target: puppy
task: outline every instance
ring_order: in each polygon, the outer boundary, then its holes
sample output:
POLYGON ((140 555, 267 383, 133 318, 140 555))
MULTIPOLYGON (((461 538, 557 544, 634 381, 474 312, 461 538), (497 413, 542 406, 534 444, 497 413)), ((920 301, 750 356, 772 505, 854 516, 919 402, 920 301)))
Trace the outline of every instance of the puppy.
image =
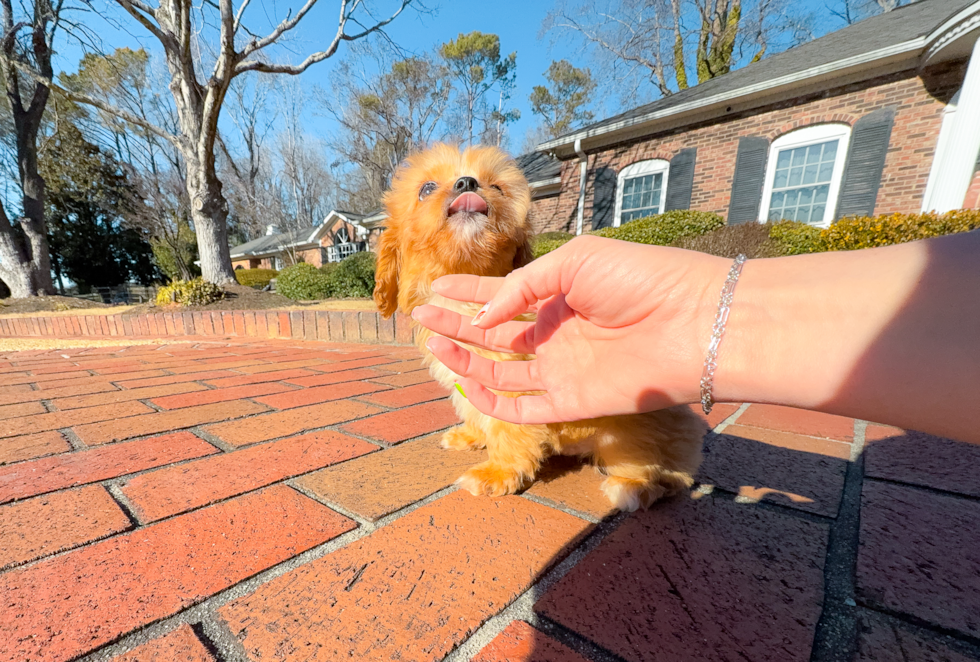
MULTIPOLYGON (((461 274, 501 277, 531 260, 529 213, 531 201, 528 184, 515 162, 498 149, 483 146, 462 151, 442 143, 413 156, 396 173, 383 202, 389 218, 377 250, 375 303, 386 318, 398 310, 408 315, 417 306, 430 302, 472 317, 481 306, 452 301, 432 293, 430 284, 442 275, 461 274)), ((434 334, 419 326, 416 341, 434 378, 450 391, 453 404, 463 423, 442 436, 443 447, 457 450, 486 448, 490 459, 467 470, 457 482, 473 494, 497 496, 514 493, 531 484, 544 458, 555 453, 585 456, 606 476, 601 489, 615 507, 628 511, 648 506, 659 498, 691 486, 700 460, 705 424, 685 406, 650 413, 545 425, 516 425, 484 416, 452 387, 458 376, 433 357, 424 344, 434 334)), ((480 355, 497 360, 530 360, 533 356, 505 354, 469 347, 480 355)))

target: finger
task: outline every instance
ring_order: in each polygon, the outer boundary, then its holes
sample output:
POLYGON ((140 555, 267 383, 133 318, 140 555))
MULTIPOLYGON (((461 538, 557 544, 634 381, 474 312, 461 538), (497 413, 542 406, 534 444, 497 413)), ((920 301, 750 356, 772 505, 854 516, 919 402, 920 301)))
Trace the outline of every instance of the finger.
POLYGON ((451 299, 469 302, 484 303, 490 300, 503 283, 504 279, 499 277, 483 277, 471 275, 448 275, 436 279, 432 284, 432 290, 436 293, 451 299))
POLYGON ((530 322, 508 322, 488 330, 483 330, 472 325, 469 318, 452 311, 433 305, 426 304, 412 310, 412 317, 423 326, 441 335, 455 339, 465 343, 496 351, 524 354, 534 354, 532 342, 534 324, 530 322))
POLYGON ((458 375, 472 378, 491 388, 504 391, 531 391, 544 390, 537 373, 537 361, 507 361, 499 362, 479 356, 446 338, 436 336, 426 341, 426 346, 445 366, 458 375))
POLYGON ((495 394, 477 381, 469 378, 462 378, 459 382, 464 391, 466 398, 481 412, 496 419, 517 424, 543 424, 560 422, 571 419, 560 416, 556 410, 550 395, 533 395, 514 397, 507 397, 495 394))

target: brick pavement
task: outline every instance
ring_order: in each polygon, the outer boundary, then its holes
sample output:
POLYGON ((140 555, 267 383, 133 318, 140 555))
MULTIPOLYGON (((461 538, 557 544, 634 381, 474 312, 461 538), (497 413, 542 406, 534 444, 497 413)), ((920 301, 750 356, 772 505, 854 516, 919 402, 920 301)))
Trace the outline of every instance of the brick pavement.
POLYGON ((242 660, 407 660, 577 662, 680 660, 965 662, 980 659, 980 447, 859 421, 770 406, 719 405, 711 417, 699 483, 692 492, 631 516, 613 513, 597 488, 602 477, 573 458, 554 458, 523 496, 476 498, 454 489, 452 480, 484 454, 439 449, 439 433, 456 422, 452 409, 411 348, 282 340, 242 341, 208 338, 188 344, 16 352, 0 355, 0 662, 83 660, 228 662, 242 660))

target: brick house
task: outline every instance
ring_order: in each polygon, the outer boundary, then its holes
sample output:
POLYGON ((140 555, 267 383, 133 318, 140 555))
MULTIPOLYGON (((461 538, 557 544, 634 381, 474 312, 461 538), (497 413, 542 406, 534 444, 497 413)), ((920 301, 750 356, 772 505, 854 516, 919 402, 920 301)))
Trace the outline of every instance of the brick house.
POLYGON ((541 144, 534 172, 539 173, 532 217, 536 232, 562 230, 575 233, 611 226, 666 210, 687 208, 720 213, 730 224, 788 218, 824 226, 843 216, 980 207, 980 2, 973 0, 921 0, 913 4, 861 22, 736 71, 541 144))
POLYGON ((255 240, 231 248, 231 257, 234 269, 245 269, 264 268, 279 269, 297 262, 304 262, 319 267, 329 262, 337 262, 354 253, 374 249, 385 216, 381 213, 363 214, 335 210, 330 212, 321 224, 311 228, 304 228, 283 233, 273 226, 268 226, 266 235, 255 240))

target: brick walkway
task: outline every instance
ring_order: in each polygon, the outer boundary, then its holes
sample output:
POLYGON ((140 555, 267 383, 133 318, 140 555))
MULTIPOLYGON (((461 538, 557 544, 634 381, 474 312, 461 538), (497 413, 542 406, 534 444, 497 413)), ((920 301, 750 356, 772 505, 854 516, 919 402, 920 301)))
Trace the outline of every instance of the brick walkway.
POLYGON ((413 348, 271 341, 232 343, 212 339, 199 343, 0 354, 0 660, 22 662, 86 659, 137 661, 337 660, 732 661, 861 660, 919 662, 980 660, 980 448, 847 419, 768 406, 719 405, 713 417, 698 489, 636 515, 611 515, 598 490, 599 476, 566 458, 548 465, 540 480, 522 496, 478 499, 452 488, 452 481, 481 454, 439 450, 437 433, 456 421, 444 392, 430 381, 413 348))

